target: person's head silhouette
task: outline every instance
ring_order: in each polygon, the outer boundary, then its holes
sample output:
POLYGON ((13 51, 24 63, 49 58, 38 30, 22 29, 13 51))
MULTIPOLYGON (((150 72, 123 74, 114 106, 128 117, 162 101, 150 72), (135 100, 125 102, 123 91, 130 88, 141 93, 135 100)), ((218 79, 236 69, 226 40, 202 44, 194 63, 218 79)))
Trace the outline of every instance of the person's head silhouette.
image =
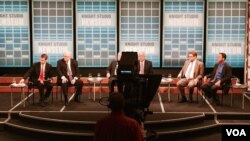
POLYGON ((122 112, 124 108, 125 104, 125 101, 123 95, 118 93, 114 93, 116 94, 111 94, 109 98, 109 103, 108 107, 110 108, 112 112, 122 112))

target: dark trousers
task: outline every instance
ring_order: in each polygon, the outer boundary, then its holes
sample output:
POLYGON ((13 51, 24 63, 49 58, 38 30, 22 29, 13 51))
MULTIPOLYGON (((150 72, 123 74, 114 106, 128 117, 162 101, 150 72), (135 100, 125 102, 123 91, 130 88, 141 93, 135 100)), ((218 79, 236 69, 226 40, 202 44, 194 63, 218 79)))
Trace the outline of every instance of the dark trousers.
POLYGON ((212 82, 213 81, 209 81, 209 82, 203 85, 201 86, 203 87, 201 87, 203 91, 204 91, 206 96, 209 98, 211 98, 212 96, 213 101, 218 102, 219 101, 218 96, 216 92, 217 92, 217 90, 221 89, 221 87, 214 84, 218 81, 212 82))
POLYGON ((36 80, 37 81, 33 81, 33 86, 38 88, 39 89, 40 101, 40 102, 44 102, 44 99, 49 97, 53 87, 52 88, 52 83, 51 85, 50 81, 45 81, 44 84, 41 84, 40 81, 36 80), (44 94, 45 88, 46 90, 45 96, 44 94))
POLYGON ((117 82, 118 92, 121 93, 122 93, 123 89, 123 83, 121 81, 117 80, 117 77, 113 76, 109 78, 109 94, 114 93, 114 87, 117 82))
POLYGON ((68 81, 69 82, 63 83, 58 84, 61 85, 64 96, 67 97, 68 93, 68 87, 71 86, 76 86, 76 96, 80 95, 82 92, 83 82, 82 81, 78 79, 78 81, 77 79, 74 85, 70 84, 72 83, 68 81))

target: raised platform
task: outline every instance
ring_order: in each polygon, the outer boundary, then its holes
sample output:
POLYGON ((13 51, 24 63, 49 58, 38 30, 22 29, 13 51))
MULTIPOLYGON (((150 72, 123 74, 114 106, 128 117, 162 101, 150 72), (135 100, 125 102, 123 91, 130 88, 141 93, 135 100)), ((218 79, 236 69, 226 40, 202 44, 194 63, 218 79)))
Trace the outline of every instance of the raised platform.
MULTIPOLYGON (((0 99, 1 103, 0 110, 0 130, 1 128, 0 137, 6 140, 12 141, 17 140, 28 140, 32 141, 39 140, 93 140, 93 135, 96 121, 109 113, 109 109, 105 106, 99 105, 99 97, 97 97, 96 101, 88 98, 88 86, 86 83, 81 99, 82 103, 76 103, 71 100, 69 106, 65 107, 63 102, 60 98, 60 94, 53 93, 53 101, 51 96, 50 100, 46 105, 46 107, 40 107, 38 103, 38 94, 35 92, 35 103, 33 104, 31 97, 25 101, 27 106, 24 108, 20 102, 20 95, 17 91, 13 96, 14 107, 10 107, 10 91, 0 92, 0 99)), ((166 89, 156 94, 150 105, 149 109, 153 111, 153 115, 148 115, 144 123, 147 130, 157 133, 159 141, 170 140, 176 140, 197 141, 202 140, 207 141, 216 140, 220 140, 221 136, 221 126, 224 125, 240 125, 238 124, 250 125, 250 101, 246 98, 244 110, 241 106, 242 99, 241 95, 235 93, 233 106, 230 105, 230 95, 224 95, 224 105, 214 105, 210 99, 204 99, 203 95, 198 95, 198 102, 188 103, 178 103, 178 95, 175 91, 175 87, 173 83, 171 86, 171 102, 169 102, 166 87, 161 89, 166 89)), ((104 97, 108 96, 105 86, 102 90, 102 96, 104 97)), ((69 94, 69 97, 73 98, 73 95, 69 94)), ((12 78, 8 79, 12 82, 12 78)), ((8 85, 2 87, 8 87, 8 85)))

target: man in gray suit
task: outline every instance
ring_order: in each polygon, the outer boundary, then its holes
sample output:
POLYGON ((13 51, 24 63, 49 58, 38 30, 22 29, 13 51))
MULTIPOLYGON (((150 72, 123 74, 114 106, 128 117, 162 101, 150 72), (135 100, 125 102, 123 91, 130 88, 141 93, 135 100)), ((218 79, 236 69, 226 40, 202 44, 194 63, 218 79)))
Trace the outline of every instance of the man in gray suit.
POLYGON ((117 55, 117 58, 111 62, 107 69, 107 73, 106 75, 108 79, 109 77, 109 92, 110 94, 114 92, 114 88, 116 81, 117 83, 119 93, 120 92, 122 92, 122 83, 118 82, 117 81, 117 76, 118 62, 120 61, 122 54, 120 51, 117 55))
POLYGON ((197 60, 197 53, 194 51, 190 52, 189 51, 188 58, 190 58, 186 61, 185 61, 184 65, 179 73, 177 77, 181 79, 177 82, 177 86, 181 94, 181 98, 182 96, 180 103, 187 102, 187 99, 185 95, 185 87, 189 88, 189 99, 191 103, 193 100, 192 96, 193 94, 194 88, 200 81, 200 79, 202 79, 204 72, 204 65, 202 61, 197 60))

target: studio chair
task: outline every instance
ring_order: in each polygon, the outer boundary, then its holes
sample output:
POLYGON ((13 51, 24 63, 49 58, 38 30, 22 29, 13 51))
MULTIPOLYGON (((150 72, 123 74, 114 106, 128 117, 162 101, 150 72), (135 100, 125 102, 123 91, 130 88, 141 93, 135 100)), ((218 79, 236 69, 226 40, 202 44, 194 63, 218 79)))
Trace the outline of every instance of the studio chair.
POLYGON ((221 100, 220 104, 223 105, 224 97, 224 95, 228 95, 229 93, 232 94, 234 93, 230 93, 231 88, 232 90, 232 85, 236 84, 236 83, 238 80, 238 78, 234 76, 232 77, 231 78, 229 83, 225 83, 222 87, 221 86, 217 93, 218 95, 218 93, 221 94, 221 100))

